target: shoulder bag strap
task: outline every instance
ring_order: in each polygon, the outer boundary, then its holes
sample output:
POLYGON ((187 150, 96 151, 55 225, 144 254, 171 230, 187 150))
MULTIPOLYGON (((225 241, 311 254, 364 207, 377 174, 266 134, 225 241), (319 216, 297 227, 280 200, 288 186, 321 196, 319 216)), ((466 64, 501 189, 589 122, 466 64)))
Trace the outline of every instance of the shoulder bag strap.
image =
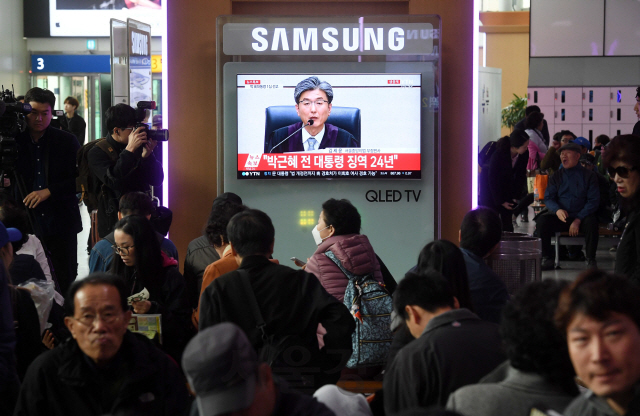
POLYGON ((255 294, 250 284, 248 273, 245 269, 237 269, 240 276, 240 280, 245 290, 249 306, 256 322, 256 327, 261 331, 263 342, 267 343, 268 337, 266 331, 266 323, 265 323, 259 308, 255 294))
POLYGON ((358 277, 353 274, 344 268, 344 267, 341 262, 334 254, 331 250, 327 250, 324 254, 335 263, 346 276, 349 280, 354 280, 358 277))

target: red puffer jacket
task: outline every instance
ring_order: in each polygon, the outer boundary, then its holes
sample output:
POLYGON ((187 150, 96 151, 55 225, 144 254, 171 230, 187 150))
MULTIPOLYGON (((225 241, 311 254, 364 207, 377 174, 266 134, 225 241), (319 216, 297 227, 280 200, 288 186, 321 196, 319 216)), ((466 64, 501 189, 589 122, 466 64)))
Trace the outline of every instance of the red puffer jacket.
POLYGON ((332 260, 327 257, 324 253, 330 249, 341 262, 343 267, 355 275, 360 276, 372 273, 377 281, 383 283, 382 273, 374 251, 367 237, 361 234, 349 234, 345 235, 332 236, 319 245, 316 251, 309 260, 305 270, 315 275, 327 291, 342 303, 348 280, 345 275, 332 260))

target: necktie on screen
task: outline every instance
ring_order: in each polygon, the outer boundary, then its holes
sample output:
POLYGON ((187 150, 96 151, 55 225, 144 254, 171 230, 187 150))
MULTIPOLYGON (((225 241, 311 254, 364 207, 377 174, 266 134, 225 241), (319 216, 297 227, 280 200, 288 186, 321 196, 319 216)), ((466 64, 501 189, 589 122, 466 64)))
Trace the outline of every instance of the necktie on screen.
POLYGON ((315 147, 317 143, 317 140, 313 137, 312 137, 308 139, 309 146, 309 150, 316 150, 315 147))

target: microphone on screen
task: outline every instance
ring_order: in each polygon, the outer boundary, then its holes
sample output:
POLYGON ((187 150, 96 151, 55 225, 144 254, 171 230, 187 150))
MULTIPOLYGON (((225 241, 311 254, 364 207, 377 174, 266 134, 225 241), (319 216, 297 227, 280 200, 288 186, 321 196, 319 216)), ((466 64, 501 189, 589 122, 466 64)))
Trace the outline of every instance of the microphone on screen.
POLYGON ((307 124, 303 124, 302 127, 301 127, 288 136, 276 145, 271 148, 269 152, 270 153, 272 153, 275 148, 276 148, 286 141, 291 137, 302 130, 304 128, 307 126, 313 125, 314 124, 314 120, 310 119, 311 120, 308 120, 307 124))

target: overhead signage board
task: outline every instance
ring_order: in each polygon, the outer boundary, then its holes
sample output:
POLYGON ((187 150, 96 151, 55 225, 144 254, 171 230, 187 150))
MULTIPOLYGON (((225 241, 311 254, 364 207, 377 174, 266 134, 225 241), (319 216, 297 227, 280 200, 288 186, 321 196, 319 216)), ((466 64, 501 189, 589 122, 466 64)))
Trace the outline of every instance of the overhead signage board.
POLYGON ((157 36, 163 32, 165 24, 163 16, 163 5, 160 0, 147 0, 143 1, 133 0, 48 0, 49 5, 50 31, 50 37, 109 37, 110 19, 117 19, 123 21, 129 18, 145 21, 149 23, 153 33, 157 36))
POLYGON ((404 23, 400 24, 380 23, 369 23, 360 25, 356 23, 328 23, 316 24, 280 23, 272 24, 226 23, 223 28, 225 42, 223 46, 225 54, 230 55, 386 55, 430 54, 433 52, 434 40, 439 38, 439 29, 434 29, 431 23, 404 23))
POLYGON ((110 73, 110 55, 53 55, 35 54, 31 56, 31 69, 33 73, 110 73))

